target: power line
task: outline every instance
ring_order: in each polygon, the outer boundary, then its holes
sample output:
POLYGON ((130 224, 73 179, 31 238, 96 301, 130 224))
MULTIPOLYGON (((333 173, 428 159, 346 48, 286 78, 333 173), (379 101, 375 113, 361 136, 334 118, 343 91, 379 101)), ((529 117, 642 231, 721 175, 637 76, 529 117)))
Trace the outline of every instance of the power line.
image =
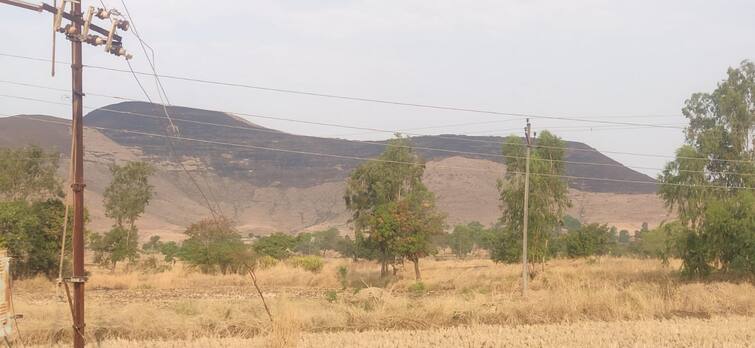
MULTIPOLYGON (((170 125, 170 134, 178 134, 178 129, 175 125, 165 103, 170 103, 164 87, 160 80, 153 60, 147 52, 148 46, 154 59, 154 51, 141 37, 138 32, 132 17, 124 0, 120 0, 123 6, 129 21, 131 23, 132 31, 139 42, 151 69, 158 89, 158 93, 164 113, 170 125)), ((203 177, 209 193, 213 198, 216 207, 214 207, 198 183, 179 158, 177 161, 182 169, 186 174, 199 192, 206 204, 215 222, 218 223, 218 211, 222 217, 223 212, 218 200, 214 196, 211 187, 207 182, 206 174, 203 177)), ((127 61, 129 69, 147 99, 151 101, 149 95, 140 82, 131 64, 127 61)), ((171 139, 166 137, 170 152, 175 154, 175 149, 171 139)))
MULTIPOLYGON (((246 113, 226 111, 216 111, 234 115, 282 121, 316 125, 322 126, 372 131, 393 134, 400 131, 375 128, 351 126, 340 124, 311 121, 246 113)), ((532 147, 570 150, 568 151, 590 152, 602 154, 616 154, 643 157, 648 157, 674 159, 701 160, 709 160, 706 158, 665 155, 615 151, 604 151, 591 148, 579 148, 567 147, 563 148, 559 147, 533 144, 532 147)), ((431 136, 440 139, 479 143, 495 144, 500 145, 507 144, 517 146, 522 146, 525 144, 513 143, 513 144, 500 141, 481 139, 471 139, 460 136, 453 137, 449 136, 405 132, 404 134, 417 137, 431 136)), ((67 105, 62 103, 54 102, 40 99, 1 94, 0 97, 11 98, 46 103, 50 104, 67 105)), ((157 116, 104 108, 90 108, 88 109, 149 117, 155 117, 157 116)), ((188 120, 181 120, 184 122, 189 122, 208 125, 233 128, 238 126, 215 124, 207 122, 188 120)), ((737 163, 753 163, 753 161, 746 160, 716 159, 714 161, 726 163, 726 162, 737 163)), ((279 131, 267 129, 261 129, 242 127, 241 128, 262 132, 280 133, 279 131)), ((621 165, 622 167, 653 170, 663 170, 660 168, 654 168, 634 166, 627 166, 621 165)), ((111 96, 102 94, 92 94, 94 95, 136 101, 140 100, 111 96)), ((454 150, 436 149, 428 148, 428 149, 440 151, 452 151, 454 150)), ((333 140, 356 141, 347 139, 333 139, 333 140)), ((479 155, 491 156, 491 154, 476 153, 479 155)), ((728 173, 733 174, 737 173, 723 172, 719 172, 722 174, 728 173)))
MULTIPOLYGON (((421 163, 388 160, 384 160, 379 158, 367 158, 355 156, 341 155, 307 151, 295 150, 225 142, 176 136, 112 128, 88 126, 88 128, 98 130, 111 131, 162 138, 168 137, 177 140, 188 141, 223 146, 245 148, 295 154, 345 159, 363 161, 379 162, 399 164, 416 165, 421 163)), ((565 179, 614 182, 638 184, 657 185, 662 185, 653 181, 629 180, 621 179, 601 178, 563 175, 540 173, 531 173, 531 175, 550 177, 557 177, 565 179)), ((663 185, 687 187, 702 188, 725 189, 729 190, 736 189, 755 190, 755 188, 736 186, 709 185, 670 183, 661 183, 663 185)), ((467 170, 486 172, 495 172, 490 170, 478 168, 470 167, 439 165, 433 166, 439 168, 467 170)), ((31 120, 70 126, 68 123, 31 118, 31 120)), ((507 171, 507 174, 524 174, 523 172, 513 171, 507 171)))
MULTIPOLYGON (((628 168, 644 170, 652 170, 661 171, 663 168, 637 166, 630 166, 621 164, 588 162, 563 160, 541 159, 536 158, 532 160, 557 162, 578 165, 600 166, 607 167, 628 168)), ((258 132, 281 134, 279 131, 270 129, 239 126, 213 123, 208 122, 173 118, 175 121, 196 124, 258 132)), ((412 146, 412 148, 421 150, 470 155, 503 158, 524 158, 509 155, 464 151, 427 147, 412 146)), ((116 113, 128 116, 132 116, 162 120, 164 118, 159 116, 105 108, 87 108, 89 109, 116 113)), ((755 176, 755 174, 749 173, 739 173, 727 171, 705 171, 689 170, 679 169, 684 172, 746 176, 755 176)), ((6 97, 41 102, 50 104, 67 106, 67 104, 26 97, 12 96, 0 94, 0 97, 6 97)), ((331 140, 350 142, 362 144, 370 144, 382 146, 391 146, 381 142, 353 140, 349 139, 333 139, 331 140)), ((495 142, 496 144, 521 145, 517 143, 495 142)), ((580 150, 573 148, 547 147, 568 150, 580 150)), ((685 157, 685 158, 702 160, 701 158, 685 157)), ((458 140, 458 138, 445 137, 449 139, 458 140)), ((395 133, 396 131, 384 131, 395 133)), ((600 151, 595 150, 594 152, 601 153, 600 151)), ((534 143, 533 146, 538 147, 534 143)))
MULTIPOLYGON (((392 105, 426 109, 431 109, 512 117, 523 117, 592 123, 638 126, 644 126, 656 128, 663 128, 684 129, 679 127, 662 125, 592 119, 565 116, 509 112, 450 106, 446 106, 409 102, 395 101, 383 99, 359 97, 315 92, 301 90, 277 88, 241 83, 236 83, 164 74, 160 74, 159 77, 175 80, 232 87, 259 90, 271 92, 292 94, 335 99, 392 105)), ((609 118, 643 118, 666 117, 680 117, 680 115, 617 115, 615 116, 603 116, 609 118)), ((132 73, 128 70, 94 65, 85 65, 86 67, 101 70, 126 73, 132 73)), ((0 56, 38 61, 49 61, 45 59, 4 53, 0 52, 0 56)), ((140 75, 154 75, 153 73, 141 72, 134 72, 140 75)))

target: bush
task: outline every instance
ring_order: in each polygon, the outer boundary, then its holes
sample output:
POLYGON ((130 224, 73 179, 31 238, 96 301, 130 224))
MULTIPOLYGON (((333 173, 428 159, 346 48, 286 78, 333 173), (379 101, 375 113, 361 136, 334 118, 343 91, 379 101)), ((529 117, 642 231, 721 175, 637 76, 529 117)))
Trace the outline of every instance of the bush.
POLYGON ((342 265, 338 267, 337 272, 338 279, 342 287, 342 289, 346 289, 348 286, 348 278, 347 280, 348 272, 348 267, 344 265, 342 265))
POLYGON ((576 230, 569 231, 565 237, 565 244, 567 255, 572 258, 606 254, 611 248, 615 240, 615 235, 612 229, 609 229, 607 225, 601 225, 594 223, 582 227, 576 230))
POLYGON ((425 284, 422 282, 416 282, 414 283, 408 287, 408 290, 412 296, 421 296, 425 294, 427 290, 425 284))
POLYGON ((317 273, 321 271, 324 266, 324 262, 322 258, 318 256, 296 256, 289 259, 288 263, 294 267, 303 269, 310 272, 317 273))
POLYGON ((257 267, 264 270, 264 269, 268 269, 273 267, 278 264, 278 260, 268 255, 261 255, 257 260, 257 264, 256 262, 257 267))
POLYGON ((261 255, 267 255, 279 260, 282 260, 288 258, 296 248, 298 238, 281 233, 276 233, 259 238, 253 245, 254 250, 261 255))
POLYGON ((332 303, 337 301, 337 293, 334 291, 328 291, 327 293, 326 291, 325 297, 327 301, 332 303))
POLYGON ((241 241, 241 237, 226 218, 221 217, 217 219, 206 219, 191 225, 185 232, 188 238, 182 243, 178 255, 192 266, 199 268, 203 273, 212 273, 219 271, 224 274, 245 271, 245 263, 253 261, 248 247, 241 241))

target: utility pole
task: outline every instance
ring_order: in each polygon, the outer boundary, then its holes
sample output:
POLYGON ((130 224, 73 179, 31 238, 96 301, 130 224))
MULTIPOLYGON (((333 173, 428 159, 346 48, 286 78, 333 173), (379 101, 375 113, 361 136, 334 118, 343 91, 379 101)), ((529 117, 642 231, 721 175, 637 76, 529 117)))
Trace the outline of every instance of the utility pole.
MULTIPOLYGON (((83 70, 82 41, 94 46, 106 45, 105 52, 130 59, 131 57, 122 46, 121 37, 115 34, 116 29, 128 30, 129 22, 115 17, 119 16, 118 11, 89 7, 86 19, 82 14, 81 0, 62 0, 59 7, 43 4, 37 5, 17 0, 0 0, 0 2, 22 8, 39 12, 45 11, 55 14, 53 25, 53 32, 64 33, 71 42, 72 102, 72 156, 73 178, 71 188, 73 195, 73 233, 72 237, 73 269, 72 276, 61 280, 65 286, 73 320, 73 348, 85 348, 85 284, 87 280, 84 264, 84 190, 85 186, 83 165, 84 159, 83 124, 83 70), (93 16, 103 19, 110 19, 111 23, 110 31, 90 23, 93 16), (73 300, 71 298, 67 283, 73 283, 73 300), (62 18, 70 20, 71 24, 61 27, 62 18), (104 37, 89 34, 90 30, 108 36, 104 37), (67 3, 70 3, 70 13, 65 12, 67 3)), ((53 50, 53 75, 55 62, 53 50)))
POLYGON ((73 282, 74 292, 74 302, 73 317, 74 339, 73 346, 77 348, 85 346, 85 318, 84 295, 86 279, 84 265, 84 220, 83 216, 84 208, 84 187, 85 189, 83 165, 83 80, 82 44, 79 35, 82 29, 81 22, 76 20, 82 17, 80 2, 74 2, 72 6, 71 14, 74 19, 71 29, 68 35, 71 42, 72 58, 71 68, 72 74, 72 129, 74 133, 73 142, 73 157, 74 172, 72 186, 74 207, 72 243, 73 261, 73 272, 69 282, 73 282))
POLYGON ((528 281, 528 263, 527 259, 528 249, 527 243, 528 235, 528 214, 529 192, 530 157, 531 155, 531 125, 529 119, 527 119, 527 123, 525 129, 525 139, 527 144, 526 149, 525 179, 524 188, 523 225, 523 231, 522 268, 522 296, 527 297, 528 281))

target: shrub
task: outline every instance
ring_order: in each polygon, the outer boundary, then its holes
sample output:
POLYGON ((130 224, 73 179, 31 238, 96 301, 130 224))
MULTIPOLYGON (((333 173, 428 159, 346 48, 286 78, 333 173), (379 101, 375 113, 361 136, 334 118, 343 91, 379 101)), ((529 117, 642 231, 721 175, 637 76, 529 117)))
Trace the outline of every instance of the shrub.
POLYGON ((348 276, 348 267, 344 265, 342 265, 338 267, 337 272, 338 279, 342 287, 342 289, 346 289, 348 285, 347 274, 348 276))
POLYGON ((326 291, 325 297, 327 301, 332 303, 337 301, 337 293, 334 291, 328 291, 327 293, 326 291))
POLYGON ((268 269, 273 267, 278 264, 279 261, 273 257, 272 257, 268 255, 261 255, 257 260, 257 267, 264 270, 264 269, 268 269))
POLYGON ((261 255, 267 255, 280 260, 288 258, 296 247, 297 241, 298 238, 281 233, 276 233, 259 238, 253 245, 254 250, 261 255))
POLYGON ((409 293, 413 296, 421 296, 425 294, 426 292, 426 287, 424 283, 420 281, 421 282, 416 282, 409 286, 408 289, 409 293))
POLYGON ((296 256, 289 259, 288 263, 294 267, 303 269, 310 272, 317 273, 321 271, 324 266, 324 262, 321 257, 317 256, 296 256))

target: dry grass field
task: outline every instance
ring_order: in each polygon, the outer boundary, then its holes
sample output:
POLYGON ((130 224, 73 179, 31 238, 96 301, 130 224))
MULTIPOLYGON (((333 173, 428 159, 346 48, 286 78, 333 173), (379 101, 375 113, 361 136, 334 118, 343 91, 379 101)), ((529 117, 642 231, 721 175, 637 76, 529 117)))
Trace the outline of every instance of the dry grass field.
MULTIPOLYGON (((404 330, 326 333, 308 333, 300 335, 295 343, 299 346, 317 348, 350 347, 375 348, 410 347, 416 348, 461 347, 491 348, 496 347, 598 347, 602 348, 621 347, 701 347, 755 347, 755 317, 731 317, 731 318, 651 320, 611 322, 583 322, 567 324, 545 324, 521 326, 479 326, 442 328, 426 330, 404 330)), ((228 338, 205 338, 192 340, 170 341, 152 340, 148 341, 112 340, 100 343, 103 347, 124 348, 190 348, 223 347, 227 348, 268 347, 270 343, 267 337, 252 339, 228 338)), ((67 345, 55 345, 62 348, 67 345)))
MULTIPOLYGON (((259 281, 276 321, 271 325, 249 278, 239 275, 202 275, 177 266, 171 271, 151 274, 95 271, 87 285, 87 335, 90 343, 102 342, 102 347, 162 347, 195 346, 240 347, 260 345, 279 346, 355 346, 380 347, 441 345, 479 347, 517 345, 564 346, 746 346, 752 342, 755 323, 755 286, 749 282, 721 281, 695 282, 681 280, 675 272, 679 265, 663 267, 658 260, 642 260, 623 258, 604 258, 596 260, 557 260, 538 270, 527 299, 520 296, 519 266, 495 264, 488 260, 440 261, 427 260, 422 263, 424 288, 415 286, 412 267, 400 271, 395 279, 387 284, 379 280, 377 264, 329 258, 322 272, 313 273, 282 264, 258 272, 259 281), (337 275, 338 266, 348 266, 347 289, 343 289, 337 275)), ((23 340, 29 345, 51 346, 70 339, 70 315, 66 303, 59 300, 53 283, 43 279, 32 279, 16 283, 16 310, 25 316, 19 323, 23 340)))

